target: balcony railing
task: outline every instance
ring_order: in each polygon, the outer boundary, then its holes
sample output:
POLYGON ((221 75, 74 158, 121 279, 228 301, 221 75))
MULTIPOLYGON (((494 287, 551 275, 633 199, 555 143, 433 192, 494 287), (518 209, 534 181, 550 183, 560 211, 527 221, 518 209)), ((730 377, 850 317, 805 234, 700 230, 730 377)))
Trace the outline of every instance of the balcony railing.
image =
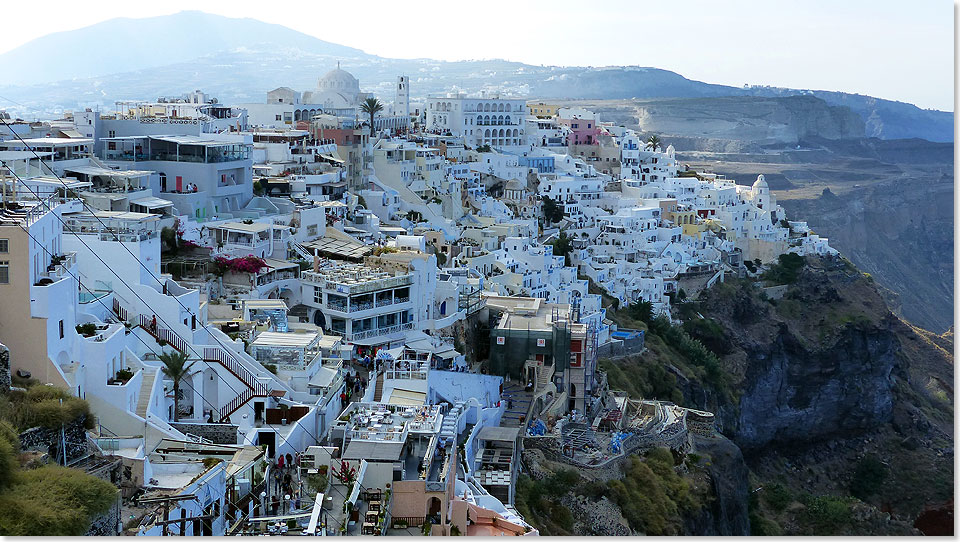
POLYGON ((412 321, 407 323, 399 324, 391 326, 352 333, 352 340, 360 340, 373 337, 395 333, 402 331, 413 329, 413 325, 412 321))

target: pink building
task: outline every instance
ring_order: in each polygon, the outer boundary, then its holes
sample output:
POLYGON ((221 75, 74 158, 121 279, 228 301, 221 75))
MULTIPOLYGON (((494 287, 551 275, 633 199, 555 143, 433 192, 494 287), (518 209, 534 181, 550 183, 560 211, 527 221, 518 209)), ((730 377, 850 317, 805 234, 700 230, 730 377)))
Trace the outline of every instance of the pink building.
POLYGON ((583 110, 576 110, 562 109, 558 119, 559 123, 571 128, 568 137, 567 145, 588 145, 597 144, 598 138, 601 132, 594 114, 591 112, 583 110))

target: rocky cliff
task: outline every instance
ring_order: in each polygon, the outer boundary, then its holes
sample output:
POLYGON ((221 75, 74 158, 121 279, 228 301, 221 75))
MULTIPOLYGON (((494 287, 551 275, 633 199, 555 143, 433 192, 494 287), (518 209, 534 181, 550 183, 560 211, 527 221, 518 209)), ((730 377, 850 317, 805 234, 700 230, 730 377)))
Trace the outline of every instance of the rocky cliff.
MULTIPOLYGON (((749 480, 749 497, 728 503, 748 503, 752 534, 918 534, 912 523, 927 509, 942 507, 953 496, 953 334, 936 335, 911 326, 890 312, 874 280, 843 258, 806 258, 795 273, 774 273, 766 276, 786 286, 767 290, 765 281, 733 278, 700 294, 697 299, 678 304, 675 316, 683 319, 683 333, 702 342, 716 357, 690 356, 692 350, 675 328, 651 321, 645 355, 602 362, 612 385, 649 397, 672 397, 675 402, 717 412, 719 429, 742 449, 748 474, 724 466, 714 481, 749 480)), ((683 516, 687 530, 713 534, 704 508, 683 516)), ((611 313, 619 320, 625 311, 611 313)))
POLYGON ((846 107, 829 105, 822 100, 811 96, 794 96, 779 98, 768 98, 748 96, 738 97, 728 97, 646 100, 637 102, 638 121, 643 130, 662 134, 691 136, 715 139, 745 140, 762 144, 795 143, 804 138, 814 136, 832 139, 860 137, 864 136, 864 121, 846 107))
POLYGON ((887 311, 882 298, 861 274, 840 259, 810 261, 780 300, 767 300, 757 284, 747 281, 735 281, 706 292, 699 301, 699 310, 722 325, 733 351, 724 358, 738 400, 733 404, 720 404, 726 433, 743 449, 756 449, 769 445, 786 446, 872 428, 891 419, 899 340, 893 328, 898 320, 887 311))

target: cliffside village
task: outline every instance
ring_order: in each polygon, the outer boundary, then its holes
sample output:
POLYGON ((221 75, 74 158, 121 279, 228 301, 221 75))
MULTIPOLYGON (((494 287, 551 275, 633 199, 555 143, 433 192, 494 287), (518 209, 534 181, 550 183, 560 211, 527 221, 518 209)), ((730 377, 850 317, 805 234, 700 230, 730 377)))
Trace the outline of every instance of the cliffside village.
POLYGON ((105 474, 122 496, 105 532, 145 535, 257 534, 358 535, 416 534, 515 535, 538 534, 513 506, 522 448, 534 445, 573 465, 600 465, 647 446, 685 448, 691 433, 712 434, 713 415, 661 401, 632 399, 608 386, 597 358, 643 352, 644 332, 619 328, 608 318, 597 288, 623 307, 642 300, 669 317, 672 300, 744 272, 745 264, 774 262, 782 253, 823 254, 836 252, 802 222, 788 221, 762 175, 747 185, 681 165, 672 146, 602 121, 591 111, 501 95, 457 93, 412 100, 409 77, 398 76, 392 102, 360 91, 359 80, 337 66, 308 91, 277 87, 260 103, 223 104, 203 93, 117 103, 115 111, 77 110, 53 121, 27 122, 4 115, 0 127, 0 346, 13 376, 67 389, 88 402, 97 422, 49 460, 105 474))

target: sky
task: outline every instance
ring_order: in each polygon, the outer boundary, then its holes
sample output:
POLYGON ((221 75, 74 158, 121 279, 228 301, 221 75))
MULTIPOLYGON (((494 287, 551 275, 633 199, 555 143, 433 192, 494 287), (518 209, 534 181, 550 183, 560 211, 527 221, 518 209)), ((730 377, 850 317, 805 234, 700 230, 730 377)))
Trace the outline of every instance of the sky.
POLYGON ((593 66, 636 65, 663 68, 695 80, 738 86, 748 84, 851 92, 913 103, 924 108, 954 110, 954 3, 950 0, 722 0, 607 0, 593 1, 554 0, 458 2, 449 0, 279 3, 272 11, 269 2, 242 0, 196 4, 166 2, 46 0, 40 3, 4 1, 0 54, 48 33, 75 29, 115 17, 150 17, 192 8, 232 17, 248 17, 283 25, 322 39, 386 57, 454 60, 498 58, 532 64, 593 66))

